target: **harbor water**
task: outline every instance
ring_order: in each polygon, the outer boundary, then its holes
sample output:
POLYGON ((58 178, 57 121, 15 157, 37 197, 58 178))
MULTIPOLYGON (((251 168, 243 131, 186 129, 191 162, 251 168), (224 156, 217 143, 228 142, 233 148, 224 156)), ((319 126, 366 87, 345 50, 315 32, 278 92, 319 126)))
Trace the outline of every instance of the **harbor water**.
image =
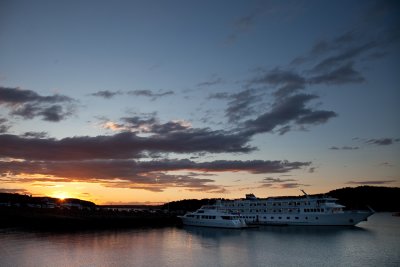
POLYGON ((11 229, 0 229, 0 266, 158 266, 194 266, 350 266, 400 266, 400 218, 388 213, 377 213, 355 227, 332 227, 266 226, 241 230, 192 227, 168 227, 164 228, 73 232, 69 233, 39 232, 11 229))

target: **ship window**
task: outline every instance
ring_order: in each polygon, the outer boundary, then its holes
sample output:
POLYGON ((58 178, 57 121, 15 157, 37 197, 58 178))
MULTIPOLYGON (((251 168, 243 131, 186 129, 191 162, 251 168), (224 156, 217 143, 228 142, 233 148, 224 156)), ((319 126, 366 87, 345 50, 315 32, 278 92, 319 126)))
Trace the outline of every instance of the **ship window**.
POLYGON ((262 217, 265 219, 266 219, 266 216, 262 217))
POLYGON ((308 217, 306 215, 305 219, 308 220, 308 217))
POLYGON ((296 220, 300 219, 298 218, 300 217, 295 217, 296 220))
POLYGON ((324 212, 324 209, 322 207, 321 212, 324 212))
POLYGON ((291 217, 287 217, 288 221, 290 218, 291 217))
POLYGON ((320 218, 317 217, 314 219, 318 220, 320 218))
POLYGON ((272 217, 271 215, 271 219, 274 219, 273 215, 272 217))
POLYGON ((279 217, 279 219, 282 219, 282 217, 279 217))

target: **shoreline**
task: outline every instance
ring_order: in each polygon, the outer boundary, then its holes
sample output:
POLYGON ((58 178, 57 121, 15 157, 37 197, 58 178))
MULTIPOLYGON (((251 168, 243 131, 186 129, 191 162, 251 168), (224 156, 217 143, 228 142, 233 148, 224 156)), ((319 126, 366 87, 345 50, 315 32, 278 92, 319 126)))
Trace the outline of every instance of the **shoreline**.
POLYGON ((171 226, 179 224, 179 220, 174 214, 168 213, 159 213, 141 212, 140 214, 132 212, 109 210, 84 210, 50 209, 29 208, 21 207, 0 207, 0 228, 10 228, 14 227, 47 231, 45 230, 53 231, 62 230, 60 231, 76 230, 105 229, 103 230, 153 227, 160 227, 171 226))

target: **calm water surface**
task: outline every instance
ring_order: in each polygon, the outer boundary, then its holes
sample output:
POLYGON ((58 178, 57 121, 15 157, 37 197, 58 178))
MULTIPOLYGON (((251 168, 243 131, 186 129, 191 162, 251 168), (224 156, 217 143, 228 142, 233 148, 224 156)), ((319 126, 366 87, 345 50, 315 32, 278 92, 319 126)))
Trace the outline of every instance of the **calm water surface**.
POLYGON ((388 213, 381 213, 371 216, 368 222, 361 223, 356 227, 269 227, 240 230, 186 227, 182 228, 141 229, 122 231, 110 231, 67 233, 39 233, 6 229, 0 230, 0 266, 186 266, 331 266, 400 266, 400 217, 395 217, 388 213))

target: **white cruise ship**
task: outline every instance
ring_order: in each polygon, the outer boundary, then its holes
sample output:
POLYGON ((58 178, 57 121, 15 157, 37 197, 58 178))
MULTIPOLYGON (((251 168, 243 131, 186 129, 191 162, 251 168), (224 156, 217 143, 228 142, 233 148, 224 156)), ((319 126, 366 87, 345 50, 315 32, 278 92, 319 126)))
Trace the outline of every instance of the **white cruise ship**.
POLYGON ((181 218, 183 225, 199 226, 208 227, 231 228, 243 228, 247 227, 245 220, 240 218, 238 215, 232 214, 223 209, 224 210, 220 210, 218 206, 214 205, 207 205, 202 207, 194 212, 189 212, 182 216, 178 216, 181 218))
POLYGON ((313 196, 309 196, 303 191, 304 197, 271 197, 264 199, 257 198, 252 194, 247 194, 245 199, 229 200, 221 200, 216 204, 223 207, 225 211, 235 214, 237 214, 249 224, 284 225, 330 225, 334 226, 345 225, 355 225, 362 221, 366 221, 368 217, 372 215, 375 211, 344 211, 345 206, 338 204, 335 198, 325 196, 319 197, 313 196))

